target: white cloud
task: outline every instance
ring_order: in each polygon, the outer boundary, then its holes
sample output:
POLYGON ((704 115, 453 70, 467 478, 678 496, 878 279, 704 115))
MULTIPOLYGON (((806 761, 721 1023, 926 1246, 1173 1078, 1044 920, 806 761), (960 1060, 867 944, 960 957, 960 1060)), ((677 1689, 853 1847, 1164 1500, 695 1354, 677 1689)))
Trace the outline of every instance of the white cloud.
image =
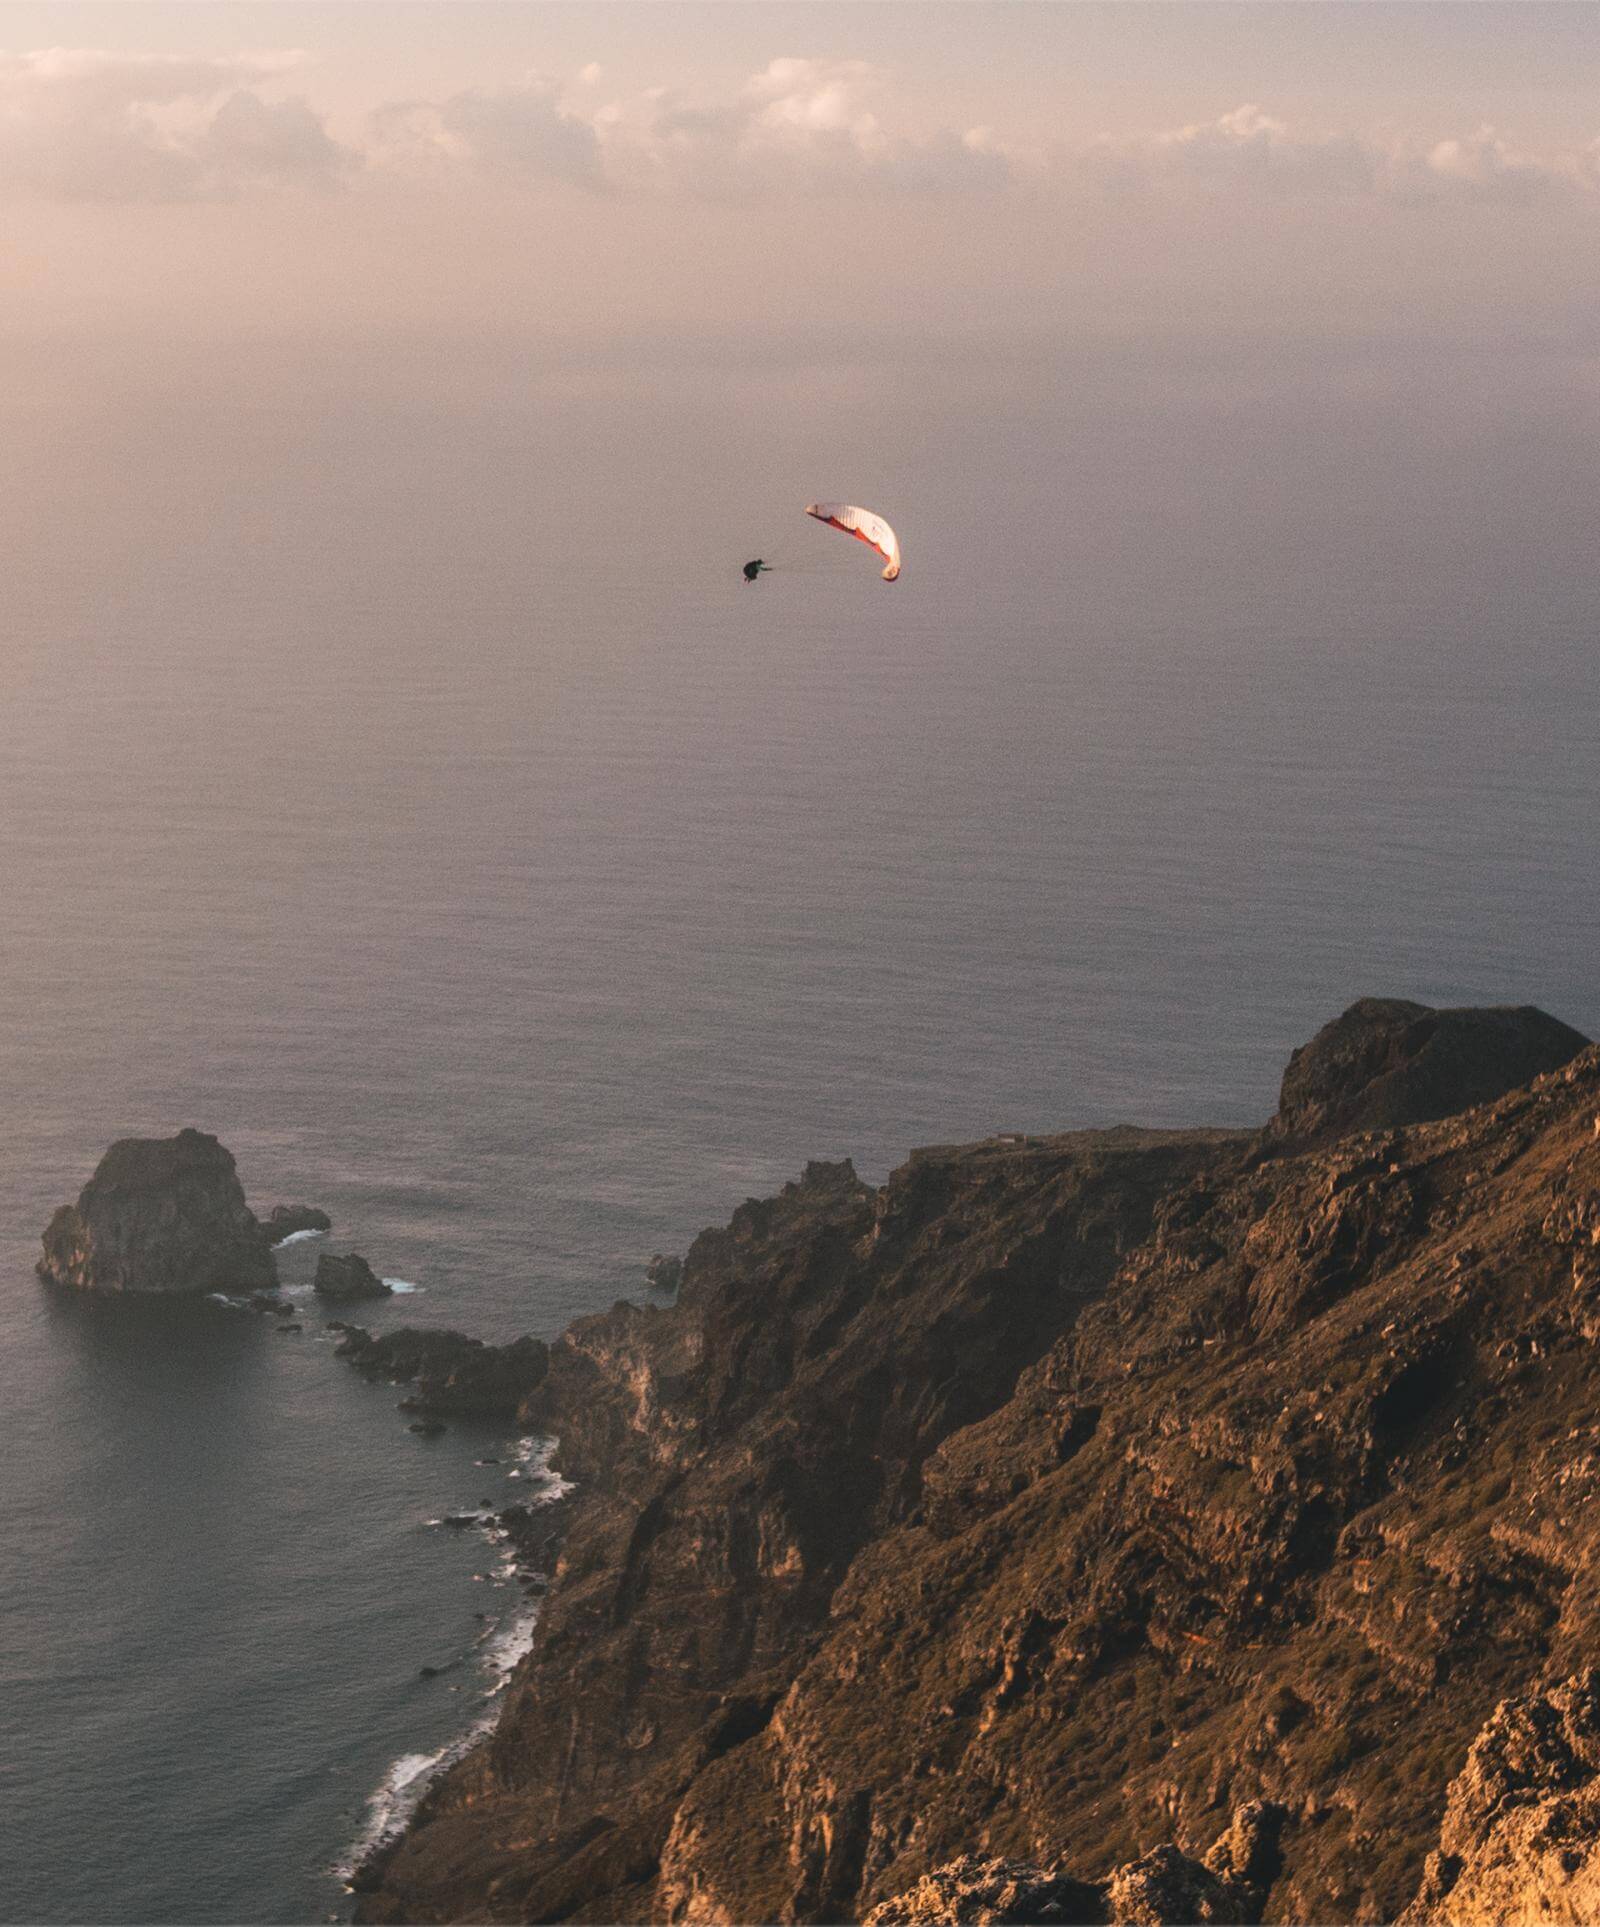
POLYGON ((352 159, 328 134, 319 114, 297 98, 269 102, 258 90, 301 64, 297 53, 276 53, 210 60, 131 56, 81 49, 54 48, 26 54, 0 54, 0 192, 20 190, 67 200, 126 202, 228 198, 255 186, 331 186, 352 159))
POLYGON ((335 142, 317 108, 282 91, 305 60, 292 50, 201 60, 54 48, 0 56, 0 192, 119 202, 225 199, 266 188, 327 186, 359 175, 555 184, 584 191, 746 203, 802 194, 945 194, 1026 184, 1077 197, 1365 197, 1412 204, 1455 199, 1519 205, 1544 194, 1600 195, 1600 143, 1548 155, 1523 154, 1492 127, 1445 136, 1299 129, 1249 101, 1217 117, 1135 136, 1065 142, 1046 155, 1015 147, 1001 127, 916 126, 882 72, 862 60, 783 56, 711 99, 664 86, 607 99, 599 64, 586 64, 569 83, 535 73, 507 86, 387 103, 369 114, 358 149, 335 142))
POLYGON ((1470 137, 1445 139, 1433 145, 1425 155, 1425 167, 1431 185, 1467 190, 1482 195, 1518 199, 1579 179, 1560 159, 1553 164, 1517 154, 1490 126, 1482 126, 1470 137))
POLYGON ((597 65, 584 68, 573 91, 542 75, 501 91, 458 94, 442 101, 393 103, 376 111, 370 123, 369 158, 380 168, 480 171, 531 182, 554 181, 587 188, 674 193, 714 200, 738 200, 833 187, 913 191, 995 183, 1005 178, 1007 159, 990 135, 943 131, 921 138, 895 133, 878 116, 881 79, 867 63, 783 57, 772 61, 728 99, 706 101, 665 86, 594 106, 588 97, 601 75, 597 65))
POLYGON ((1600 171, 1564 154, 1542 159, 1517 153, 1489 126, 1469 136, 1423 142, 1412 136, 1300 132, 1251 102, 1214 119, 1131 139, 1096 141, 1057 155, 1057 169, 1067 177, 1113 191, 1215 192, 1247 190, 1271 194, 1370 196, 1411 201, 1456 196, 1521 200, 1555 188, 1597 184, 1600 171))

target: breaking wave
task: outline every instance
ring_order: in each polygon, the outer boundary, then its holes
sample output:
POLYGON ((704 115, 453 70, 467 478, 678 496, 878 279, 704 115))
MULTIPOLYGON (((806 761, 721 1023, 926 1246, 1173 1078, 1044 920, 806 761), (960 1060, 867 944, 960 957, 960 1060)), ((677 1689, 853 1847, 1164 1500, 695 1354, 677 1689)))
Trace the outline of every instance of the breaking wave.
MULTIPOLYGON (((464 1731, 433 1753, 407 1753, 396 1759, 369 1799, 358 1835, 333 1871, 349 1888, 364 1865, 399 1839, 431 1785, 491 1731, 499 1714, 499 1700, 516 1668, 532 1649, 539 1615, 538 1605, 523 1600, 498 1623, 489 1626, 478 1636, 476 1660, 485 1683, 479 1711, 464 1731)), ((523 1436, 509 1447, 509 1458, 537 1488, 524 1493, 521 1503, 538 1505, 555 1502, 572 1490, 572 1484, 548 1468, 557 1440, 523 1436)), ((495 1570, 501 1581, 514 1577, 518 1569, 515 1554, 507 1550, 508 1538, 493 1509, 466 1508, 448 1518, 425 1521, 430 1527, 472 1519, 502 1551, 495 1570)))

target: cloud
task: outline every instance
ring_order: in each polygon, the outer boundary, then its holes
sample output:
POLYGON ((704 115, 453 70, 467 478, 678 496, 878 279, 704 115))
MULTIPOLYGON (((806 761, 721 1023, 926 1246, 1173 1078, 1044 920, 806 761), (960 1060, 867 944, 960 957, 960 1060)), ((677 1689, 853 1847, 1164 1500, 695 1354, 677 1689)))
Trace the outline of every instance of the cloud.
POLYGON ((881 78, 866 62, 782 57, 773 60, 729 98, 707 101, 666 86, 593 105, 600 69, 586 66, 572 92, 546 76, 532 76, 510 89, 464 92, 440 101, 391 102, 370 119, 369 159, 381 170, 471 171, 531 183, 558 182, 594 190, 667 193, 724 202, 830 188, 919 191, 998 183, 1006 177, 1007 159, 989 136, 942 131, 920 138, 894 133, 878 116, 881 78))
POLYGON ((534 73, 510 85, 386 103, 369 114, 357 147, 336 142, 316 107, 282 90, 305 61, 292 51, 197 59, 57 48, 0 57, 0 193, 122 203, 224 200, 263 190, 327 187, 354 179, 486 181, 744 205, 802 195, 947 195, 1020 186, 1075 198, 1363 198, 1401 203, 1496 202, 1513 208, 1550 195, 1600 196, 1600 143, 1544 156, 1522 153, 1491 127, 1426 139, 1412 134, 1304 131, 1249 101, 1215 118, 1132 136, 1062 142, 1049 152, 1029 152, 992 127, 913 126, 882 72, 864 60, 782 56, 713 98, 664 86, 606 99, 599 64, 586 64, 570 82, 534 73))
POLYGON ((1216 118, 1132 139, 1095 141, 1056 155, 1056 172, 1083 184, 1114 192, 1253 192, 1272 195, 1378 197, 1400 201, 1464 198, 1522 201, 1553 190, 1600 185, 1600 170, 1566 154, 1543 159, 1517 153, 1491 128, 1427 143, 1408 135, 1376 136, 1351 133, 1301 133, 1251 102, 1216 118))
POLYGON ((417 100, 386 104, 371 116, 368 160, 386 170, 437 174, 468 169, 514 179, 559 181, 588 188, 602 185, 600 140, 592 121, 566 108, 557 82, 535 75, 516 87, 495 91, 469 90, 436 102, 417 100))
POLYGON ((353 157, 332 140, 317 112, 299 99, 268 101, 258 90, 297 68, 300 55, 279 53, 204 60, 113 54, 93 50, 56 48, 18 55, 0 54, 0 192, 20 191, 73 201, 160 202, 228 198, 254 187, 329 187, 351 166, 353 157))

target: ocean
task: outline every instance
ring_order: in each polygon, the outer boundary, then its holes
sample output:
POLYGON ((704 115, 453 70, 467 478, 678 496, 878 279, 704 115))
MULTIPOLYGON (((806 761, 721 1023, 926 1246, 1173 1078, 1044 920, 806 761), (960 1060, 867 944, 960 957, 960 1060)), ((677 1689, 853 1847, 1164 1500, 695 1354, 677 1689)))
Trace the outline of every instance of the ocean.
POLYGON ((254 1205, 309 1201, 334 1215, 329 1243, 414 1286, 368 1320, 553 1337, 571 1317, 645 1291, 645 1262, 825 1156, 880 1180, 916 1144, 1119 1121, 1239 1124, 1268 1114, 1287 1052, 1358 994, 1532 1003, 1600 1032, 1597 461, 1591 389, 1563 364, 1505 366, 1478 347, 1260 356, 1018 347, 982 366, 824 340, 738 356, 716 344, 640 350, 244 343, 183 356, 44 346, 3 411, 11 459, 0 482, 0 1426, 0 1920, 56 1923, 291 1922, 339 1917, 345 1866, 426 1763, 485 1717, 527 1614, 495 1546, 429 1522, 526 1489, 525 1442, 459 1427, 430 1440, 338 1361, 307 1288, 316 1242, 283 1254, 305 1330, 205 1308, 71 1302, 33 1278, 40 1230, 116 1137, 202 1127, 230 1146, 254 1205), (898 525, 906 573, 885 586, 868 551, 805 520, 814 497, 867 502, 898 525))

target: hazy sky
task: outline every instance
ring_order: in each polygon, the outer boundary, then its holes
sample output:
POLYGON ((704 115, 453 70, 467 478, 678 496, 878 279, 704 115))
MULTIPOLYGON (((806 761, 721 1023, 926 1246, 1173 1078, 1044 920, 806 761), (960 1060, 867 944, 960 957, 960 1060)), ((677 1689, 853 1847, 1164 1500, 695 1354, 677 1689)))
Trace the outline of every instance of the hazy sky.
POLYGON ((461 336, 613 343, 713 340, 741 353, 769 343, 904 334, 909 347, 982 337, 1294 341, 1311 337, 1490 343, 1529 352, 1591 353, 1600 208, 1600 8, 1586 5, 786 5, 153 4, 0 5, 0 325, 14 341, 138 336, 173 342, 309 335, 362 341, 461 336))

